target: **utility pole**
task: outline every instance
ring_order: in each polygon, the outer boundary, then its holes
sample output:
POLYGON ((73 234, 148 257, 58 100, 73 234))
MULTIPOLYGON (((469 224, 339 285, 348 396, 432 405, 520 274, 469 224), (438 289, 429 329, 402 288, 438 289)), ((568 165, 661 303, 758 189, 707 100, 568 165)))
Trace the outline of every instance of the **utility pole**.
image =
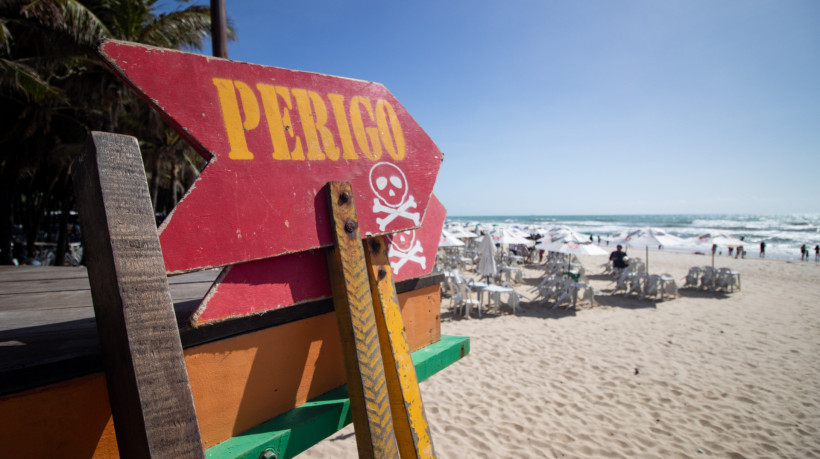
POLYGON ((227 35, 225 5, 225 0, 211 0, 210 6, 211 12, 212 34, 212 41, 213 57, 228 58, 227 43, 227 35))

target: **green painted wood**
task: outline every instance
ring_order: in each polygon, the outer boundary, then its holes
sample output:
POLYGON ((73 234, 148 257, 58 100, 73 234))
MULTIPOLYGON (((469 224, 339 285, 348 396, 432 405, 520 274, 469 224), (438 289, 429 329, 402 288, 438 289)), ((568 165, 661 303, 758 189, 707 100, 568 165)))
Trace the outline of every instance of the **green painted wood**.
MULTIPOLYGON (((318 397, 294 409, 226 441, 206 450, 206 457, 216 459, 241 458, 258 458, 262 452, 268 449, 279 459, 292 458, 322 440, 328 437, 352 422, 347 386, 342 386, 318 397)), ((429 345, 413 353, 412 357, 419 383, 469 354, 470 344, 469 337, 442 335, 440 341, 429 345)))

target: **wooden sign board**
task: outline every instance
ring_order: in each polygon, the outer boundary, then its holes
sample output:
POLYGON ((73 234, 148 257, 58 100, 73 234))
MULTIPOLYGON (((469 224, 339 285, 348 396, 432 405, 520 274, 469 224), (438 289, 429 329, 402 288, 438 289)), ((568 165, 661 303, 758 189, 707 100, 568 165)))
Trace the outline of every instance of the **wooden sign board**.
MULTIPOLYGON (((236 264, 225 269, 206 296, 193 316, 191 322, 195 326, 262 312, 322 298, 330 298, 332 294, 325 251, 321 249, 285 255, 278 257, 236 264)), ((431 273, 434 266, 439 240, 446 216, 446 209, 433 194, 420 229, 393 234, 389 257, 393 273, 393 280, 397 282, 431 273)))
POLYGON ((330 181, 350 181, 358 206, 359 227, 363 237, 416 229, 423 221, 443 154, 393 95, 382 84, 244 63, 118 41, 106 41, 99 49, 108 65, 156 109, 210 163, 160 229, 160 239, 168 274, 251 261, 333 245, 326 199, 320 190, 330 181))

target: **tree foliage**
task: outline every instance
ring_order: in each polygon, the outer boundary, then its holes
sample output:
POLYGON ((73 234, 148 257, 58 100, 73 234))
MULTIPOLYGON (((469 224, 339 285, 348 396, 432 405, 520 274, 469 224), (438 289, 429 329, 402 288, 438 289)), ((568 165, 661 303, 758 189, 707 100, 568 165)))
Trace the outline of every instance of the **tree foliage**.
POLYGON ((71 168, 90 130, 99 130, 133 135, 140 140, 156 210, 160 213, 169 210, 198 173, 196 155, 154 112, 107 69, 98 56, 97 47, 103 39, 113 38, 169 48, 200 49, 210 30, 210 12, 206 6, 177 2, 179 9, 161 12, 157 0, 4 0, 0 5, 0 120, 5 128, 0 134, 0 263, 10 263, 12 255, 29 258, 35 255, 35 242, 57 242, 57 259, 61 260, 67 244, 66 230, 73 204, 71 168), (11 248, 12 240, 17 241, 13 255, 11 248))

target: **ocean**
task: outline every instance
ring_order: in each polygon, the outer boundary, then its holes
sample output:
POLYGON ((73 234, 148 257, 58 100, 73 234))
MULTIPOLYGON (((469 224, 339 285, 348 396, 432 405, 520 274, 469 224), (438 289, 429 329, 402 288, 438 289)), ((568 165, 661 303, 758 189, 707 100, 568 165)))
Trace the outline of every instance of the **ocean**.
POLYGON ((814 246, 820 244, 820 214, 764 215, 703 215, 681 214, 679 215, 597 215, 547 216, 532 215, 524 216, 448 216, 446 220, 463 223, 478 222, 485 226, 517 226, 523 228, 533 224, 549 228, 553 226, 565 225, 582 234, 605 237, 615 233, 647 227, 661 228, 673 235, 683 238, 688 238, 705 233, 720 232, 736 238, 744 237, 749 245, 744 247, 748 257, 758 257, 760 242, 766 241, 766 257, 790 260, 800 260, 800 247, 804 244, 810 249, 811 255, 810 259, 814 261, 814 246))

